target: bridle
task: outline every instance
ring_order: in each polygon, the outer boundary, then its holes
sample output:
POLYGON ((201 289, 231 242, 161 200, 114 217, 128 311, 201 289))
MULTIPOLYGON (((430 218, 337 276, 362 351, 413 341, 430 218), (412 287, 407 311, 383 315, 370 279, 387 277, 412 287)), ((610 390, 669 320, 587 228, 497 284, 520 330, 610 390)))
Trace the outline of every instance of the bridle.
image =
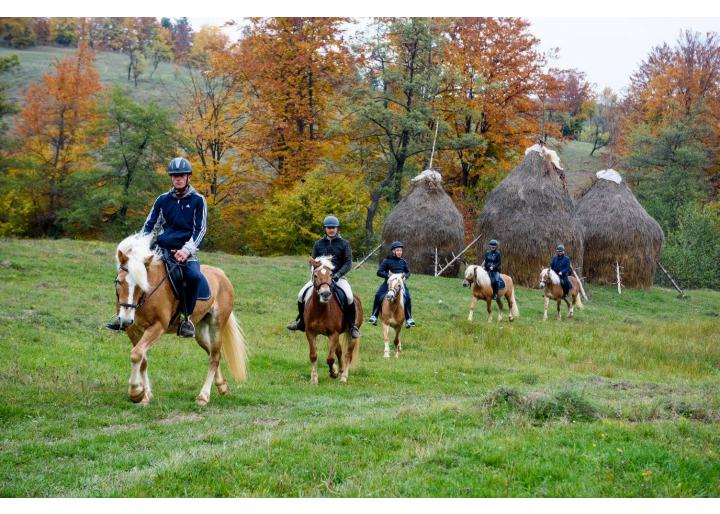
MULTIPOLYGON (((118 291, 118 286, 122 282, 118 279, 119 275, 119 272, 115 279, 115 290, 118 303, 120 307, 135 309, 139 309, 157 290, 168 277, 167 273, 159 283, 155 286, 151 292, 147 294, 143 291, 137 303, 120 303, 120 299, 118 291)), ((120 264, 119 270, 124 272, 129 273, 128 268, 120 264)))
POLYGON ((388 294, 391 290, 392 291, 394 295, 393 301, 399 297, 402 290, 402 281, 397 279, 396 283, 397 285, 389 289, 388 294))
POLYGON ((319 270, 324 266, 320 266, 317 268, 313 269, 313 273, 312 275, 313 281, 313 285, 317 293, 320 294, 320 289, 324 286, 326 285, 331 288, 332 286, 331 281, 332 283, 332 271, 328 269, 329 275, 329 281, 323 281, 316 285, 315 286, 316 272, 319 270))

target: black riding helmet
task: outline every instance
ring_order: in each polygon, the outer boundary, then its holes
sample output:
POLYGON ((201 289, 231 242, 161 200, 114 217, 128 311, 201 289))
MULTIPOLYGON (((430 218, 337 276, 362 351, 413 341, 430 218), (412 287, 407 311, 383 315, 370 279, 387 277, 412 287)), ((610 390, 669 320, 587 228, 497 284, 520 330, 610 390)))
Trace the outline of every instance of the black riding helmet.
POLYGON ((396 241, 391 244, 390 249, 392 251, 396 249, 397 248, 402 248, 404 247, 401 241, 396 241))
POLYGON ((168 166, 168 175, 172 176, 175 175, 186 175, 184 174, 192 175, 192 168, 190 162, 184 158, 178 157, 172 160, 168 166))

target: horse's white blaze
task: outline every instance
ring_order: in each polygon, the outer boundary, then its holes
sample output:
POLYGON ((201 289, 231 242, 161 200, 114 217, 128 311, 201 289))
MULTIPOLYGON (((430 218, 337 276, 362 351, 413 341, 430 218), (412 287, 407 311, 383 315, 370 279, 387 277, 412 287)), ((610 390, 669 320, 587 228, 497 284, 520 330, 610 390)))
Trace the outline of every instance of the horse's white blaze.
MULTIPOLYGON (((126 299, 120 298, 120 303, 133 304, 133 299, 135 295, 136 284, 132 276, 127 273, 125 280, 127 284, 128 288, 128 294, 126 299)), ((128 322, 134 321, 135 313, 135 309, 121 306, 118 315, 121 321, 128 322)))

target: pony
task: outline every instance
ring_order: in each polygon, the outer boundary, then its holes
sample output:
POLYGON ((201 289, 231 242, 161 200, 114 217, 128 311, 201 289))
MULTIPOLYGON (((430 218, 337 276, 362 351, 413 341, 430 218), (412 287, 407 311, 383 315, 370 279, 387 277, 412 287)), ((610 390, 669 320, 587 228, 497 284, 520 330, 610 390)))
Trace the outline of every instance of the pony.
POLYGON ((568 317, 572 318, 574 315, 574 305, 580 309, 584 309, 580 296, 580 286, 577 278, 573 276, 569 277, 571 288, 567 294, 572 298, 569 303, 567 298, 563 298, 563 292, 560 279, 556 272, 549 268, 544 268, 540 274, 540 279, 539 288, 543 289, 544 303, 544 313, 543 320, 547 320, 548 316, 548 308, 550 300, 555 300, 557 304, 557 320, 561 320, 561 315, 560 308, 563 299, 569 308, 568 317))
POLYGON ((389 333, 391 326, 395 332, 394 344, 395 350, 395 357, 398 358, 401 350, 401 344, 399 339, 399 335, 405 321, 404 302, 405 289, 404 286, 404 273, 395 274, 391 273, 387 280, 388 290, 384 298, 381 306, 380 317, 382 324, 384 341, 385 345, 384 352, 384 357, 389 358, 389 333))
MULTIPOLYGON (((466 268, 463 287, 471 287, 473 297, 471 301, 470 309, 468 317, 468 321, 472 321, 474 312, 479 299, 484 299, 486 302, 488 317, 488 322, 492 322, 492 298, 493 294, 490 277, 487 272, 482 266, 476 265, 471 265, 466 268)), ((499 289, 498 292, 497 304, 499 309, 498 318, 498 322, 502 321, 503 313, 503 307, 502 298, 504 297, 507 301, 509 310, 508 319, 511 322, 519 316, 519 309, 515 298, 513 282, 510 276, 501 273, 500 276, 505 283, 505 288, 499 289)))
MULTIPOLYGON (((133 347, 130 355, 131 363, 128 396, 135 403, 147 405, 153 397, 148 372, 148 351, 163 334, 176 331, 178 323, 174 315, 178 307, 178 301, 173 294, 164 264, 159 253, 150 249, 151 235, 134 234, 124 239, 118 246, 116 252, 116 310, 121 326, 125 329, 133 347)), ((221 396, 229 393, 228 386, 219 366, 221 352, 229 365, 231 373, 237 382, 245 382, 247 378, 247 354, 245 337, 233 312, 234 292, 231 282, 221 269, 201 264, 201 270, 209 283, 211 294, 209 300, 199 300, 191 317, 196 327, 196 341, 209 357, 207 377, 195 401, 200 405, 206 405, 209 401, 213 380, 221 396)))
MULTIPOLYGON (((326 335, 329 340, 329 349, 326 361, 328 365, 330 377, 335 378, 340 377, 341 382, 347 382, 350 368, 355 368, 359 359, 360 343, 360 338, 355 339, 351 338, 350 331, 344 322, 342 309, 331 289, 333 267, 331 256, 321 256, 309 260, 312 270, 312 294, 305 304, 303 315, 305 326, 305 333, 309 346, 309 355, 311 363, 311 385, 318 385, 317 358, 317 349, 316 340, 318 335, 326 335), (340 334, 344 334, 344 339, 341 346, 340 342, 340 334), (335 356, 339 362, 335 364, 335 356)), ((362 323, 363 315, 362 305, 358 297, 354 294, 354 303, 356 310, 356 323, 359 329, 362 323)))

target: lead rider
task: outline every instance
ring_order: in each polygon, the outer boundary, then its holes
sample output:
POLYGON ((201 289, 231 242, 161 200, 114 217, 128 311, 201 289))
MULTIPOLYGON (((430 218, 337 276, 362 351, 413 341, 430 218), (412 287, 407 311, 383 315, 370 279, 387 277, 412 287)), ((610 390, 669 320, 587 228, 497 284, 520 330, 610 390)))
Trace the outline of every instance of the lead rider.
MULTIPOLYGON (((347 300, 344 312, 346 323, 351 330, 351 335, 353 339, 360 337, 360 332, 356 324, 356 313, 353 294, 350 285, 345 276, 350 270, 352 262, 352 252, 349 242, 341 237, 338 232, 339 220, 334 216, 329 215, 324 219, 323 224, 326 236, 314 243, 311 257, 330 256, 334 267, 332 278, 337 287, 341 288, 345 294, 347 300)), ((298 317, 286 327, 292 331, 298 330, 305 331, 304 318, 304 307, 313 285, 312 279, 303 286, 298 295, 298 317)))
MULTIPOLYGON (((178 335, 182 337, 195 337, 195 328, 190 318, 198 298, 198 292, 202 277, 197 253, 207 230, 207 204, 205 198, 192 187, 189 182, 192 171, 191 164, 186 159, 178 157, 170 162, 167 172, 171 179, 173 187, 168 191, 157 198, 143 226, 142 235, 159 234, 154 246, 169 251, 167 257, 174 260, 182 266, 185 285, 181 306, 184 316, 178 329, 178 335)), ((122 330, 119 320, 117 319, 106 325, 110 330, 122 330)))

